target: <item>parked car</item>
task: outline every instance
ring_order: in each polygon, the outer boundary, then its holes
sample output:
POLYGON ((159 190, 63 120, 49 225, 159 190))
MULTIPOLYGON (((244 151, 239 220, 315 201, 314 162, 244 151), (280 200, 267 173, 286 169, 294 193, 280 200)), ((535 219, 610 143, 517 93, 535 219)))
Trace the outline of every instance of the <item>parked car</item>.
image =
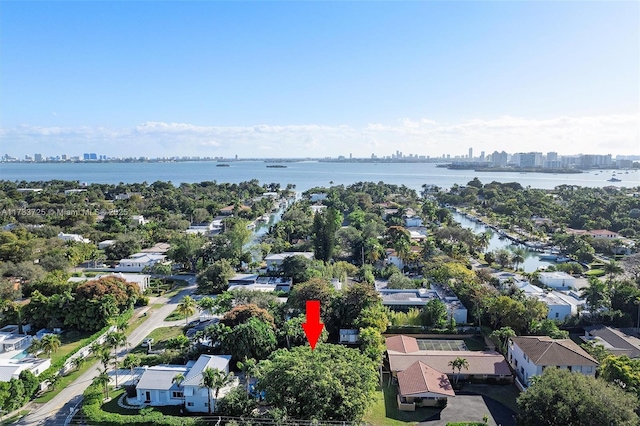
POLYGON ((143 346, 147 346, 153 343, 154 341, 154 339, 152 338, 147 338, 143 340, 141 344, 143 346))

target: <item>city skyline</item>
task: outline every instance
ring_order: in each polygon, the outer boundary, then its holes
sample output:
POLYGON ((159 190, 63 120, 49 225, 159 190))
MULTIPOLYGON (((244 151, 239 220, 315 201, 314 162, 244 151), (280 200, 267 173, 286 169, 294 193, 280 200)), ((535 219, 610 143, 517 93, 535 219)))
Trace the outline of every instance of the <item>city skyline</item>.
POLYGON ((632 155, 640 152, 639 5, 635 2, 596 3, 550 2, 374 2, 363 3, 253 2, 7 2, 0 17, 3 48, 0 57, 0 143, 15 155, 99 152, 116 157, 208 156, 213 157, 318 157, 348 155, 365 158, 373 152, 404 152, 439 157, 446 153, 464 155, 470 146, 487 151, 555 151, 564 156, 580 151, 592 154, 632 155))

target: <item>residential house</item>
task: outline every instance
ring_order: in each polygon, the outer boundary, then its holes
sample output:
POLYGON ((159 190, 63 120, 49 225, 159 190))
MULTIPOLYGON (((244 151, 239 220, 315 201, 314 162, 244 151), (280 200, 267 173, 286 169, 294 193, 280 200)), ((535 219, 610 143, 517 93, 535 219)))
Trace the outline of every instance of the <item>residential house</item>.
POLYGON ((130 272, 142 272, 146 268, 150 268, 157 263, 166 264, 170 263, 166 260, 166 256, 161 254, 140 252, 133 254, 128 258, 120 260, 119 264, 114 268, 119 271, 130 272))
POLYGON ((581 338, 585 341, 593 341, 597 344, 603 345, 606 350, 613 355, 618 356, 625 355, 633 359, 640 358, 640 340, 638 336, 636 328, 613 328, 601 324, 584 327, 585 335, 581 338))
POLYGON ((424 350, 420 349, 417 338, 403 335, 397 335, 385 338, 389 369, 392 376, 397 379, 399 372, 406 371, 418 361, 441 373, 446 374, 450 380, 459 374, 459 379, 464 380, 478 379, 509 383, 513 381, 512 373, 505 359, 501 354, 491 351, 450 351, 424 350), (449 363, 459 357, 463 358, 468 362, 469 368, 454 372, 449 363))
POLYGON ((132 225, 137 226, 145 225, 146 224, 150 222, 146 219, 145 219, 143 215, 133 215, 130 217, 130 221, 132 225))
POLYGON ((376 284, 376 289, 381 297, 383 306, 395 311, 407 311, 412 308, 420 309, 426 305, 432 299, 440 300, 446 307, 449 314, 458 324, 467 322, 468 310, 455 295, 443 287, 432 285, 432 289, 388 289, 383 287, 384 284, 378 281, 376 284))
POLYGON ((309 195, 309 197, 311 202, 314 203, 316 202, 325 200, 327 198, 327 194, 325 193, 313 193, 309 195))
POLYGON ((267 266, 267 271, 273 272, 280 271, 282 266, 283 261, 288 258, 294 256, 302 256, 310 260, 314 260, 314 256, 313 252, 283 252, 285 253, 271 254, 266 256, 265 259, 267 266))
POLYGON ((221 233, 223 230, 224 226, 221 219, 216 219, 210 222, 198 223, 191 223, 189 227, 185 232, 188 234, 199 234, 207 236, 215 235, 221 233))
POLYGON ((61 232, 56 236, 60 239, 66 242, 69 241, 73 242, 86 243, 90 243, 89 239, 85 238, 81 235, 77 234, 68 234, 61 232))
POLYGON ((437 406, 443 403, 450 397, 455 397, 455 393, 449 379, 446 374, 440 372, 421 361, 416 361, 404 370, 397 373, 398 388, 398 393, 397 397, 399 409, 403 411, 414 411, 417 403, 421 406, 437 406))
POLYGON ((99 250, 103 250, 112 245, 117 241, 113 240, 105 240, 98 243, 98 248, 99 250))
POLYGON ((578 294, 573 291, 546 291, 526 281, 519 281, 514 285, 527 296, 536 298, 546 304, 549 309, 547 318, 561 321, 572 315, 577 315, 586 305, 586 301, 580 298, 578 294))
POLYGON ((522 336, 509 338, 507 360, 516 373, 518 378, 524 386, 528 386, 533 376, 541 375, 544 368, 552 366, 587 375, 594 376, 599 363, 571 339, 553 339, 547 336, 522 336))
POLYGON ((116 273, 110 273, 106 274, 99 274, 94 277, 70 277, 67 282, 77 282, 79 283, 87 281, 94 281, 104 277, 117 277, 125 280, 125 281, 137 284, 141 292, 144 293, 150 284, 150 280, 151 276, 146 274, 138 274, 116 273))
MULTIPOLYGON (((151 406, 184 405, 187 411, 205 413, 209 412, 208 404, 210 399, 215 405, 215 389, 208 389, 202 385, 202 372, 207 368, 217 369, 226 373, 229 372, 230 355, 202 355, 194 362, 192 361, 185 366, 175 365, 163 365, 146 368, 136 385, 136 400, 138 404, 151 406), (184 375, 184 380, 178 385, 174 379, 179 374, 184 375)), ((219 390, 218 399, 223 398, 238 383, 235 379, 232 383, 219 390)))
POLYGON ((10 359, 0 359, 0 382, 8 382, 12 379, 18 379, 22 371, 26 370, 31 371, 36 377, 51 366, 51 360, 48 358, 42 358, 26 357, 19 359, 12 358, 10 359))
POLYGON ((357 329, 340 329, 339 332, 340 339, 339 340, 340 343, 357 343, 359 340, 359 330, 357 329))
POLYGON ((544 284, 549 287, 556 288, 571 288, 575 289, 575 283, 576 279, 572 276, 565 272, 555 271, 553 272, 541 272, 539 275, 539 280, 544 284))
POLYGON ((421 217, 416 215, 412 216, 408 216, 404 218, 405 223, 405 227, 409 228, 412 227, 422 227, 423 225, 423 221, 421 217))

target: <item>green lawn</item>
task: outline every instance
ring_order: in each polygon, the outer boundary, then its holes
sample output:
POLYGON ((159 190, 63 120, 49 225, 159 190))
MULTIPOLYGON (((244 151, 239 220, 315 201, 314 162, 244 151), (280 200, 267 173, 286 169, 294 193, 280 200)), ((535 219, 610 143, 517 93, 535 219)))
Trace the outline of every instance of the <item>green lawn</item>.
POLYGON ((23 417, 27 415, 31 411, 27 410, 22 410, 17 414, 13 416, 6 418, 3 419, 0 423, 1 426, 13 424, 23 417))
POLYGON ((82 374, 88 370, 96 361, 97 357, 91 356, 87 358, 85 362, 79 370, 75 370, 67 375, 60 378, 56 385, 55 389, 47 391, 39 397, 34 399, 34 402, 39 403, 44 403, 48 402, 56 396, 60 391, 68 386, 78 378, 82 374))
MULTIPOLYGON (((71 332, 69 333, 64 333, 60 336, 61 346, 54 352, 50 356, 52 365, 53 364, 62 358, 63 358, 78 348, 79 348, 84 338, 85 339, 93 334, 88 332, 83 333, 75 332, 71 332)), ((49 357, 43 353, 38 356, 44 358, 49 357)))
POLYGON ((183 320, 184 322, 184 316, 178 313, 176 308, 172 313, 165 318, 165 321, 172 321, 183 320))
POLYGON ((427 419, 437 414, 442 409, 430 408, 417 408, 416 411, 400 411, 397 407, 397 386, 385 384, 382 389, 377 390, 373 399, 372 404, 363 419, 365 422, 374 426, 403 426, 414 425, 427 419))
MULTIPOLYGON (((154 342, 152 345, 152 349, 155 350, 165 349, 165 341, 171 338, 183 334, 182 327, 178 326, 171 327, 162 327, 154 330, 145 337, 148 338, 153 338, 154 342)), ((136 347, 131 349, 130 353, 137 353, 146 354, 147 349, 146 346, 139 345, 136 347)))
MULTIPOLYGON (((106 412, 119 414, 124 415, 135 415, 140 414, 140 409, 125 409, 119 406, 117 402, 120 397, 125 391, 123 390, 116 391, 110 392, 109 396, 112 398, 110 401, 102 405, 102 410, 106 412)), ((163 407, 153 407, 153 410, 160 412, 165 415, 181 416, 190 415, 186 413, 181 413, 181 406, 165 406, 163 407)))
POLYGON ((595 277, 600 277, 605 275, 605 271, 601 269, 592 269, 584 273, 588 277, 594 276, 595 277))

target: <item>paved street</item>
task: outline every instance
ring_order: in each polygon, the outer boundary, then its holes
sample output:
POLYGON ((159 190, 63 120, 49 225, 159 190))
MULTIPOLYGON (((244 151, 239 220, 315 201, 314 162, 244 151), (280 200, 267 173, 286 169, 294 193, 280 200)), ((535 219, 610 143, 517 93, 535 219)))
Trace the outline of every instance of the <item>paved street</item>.
MULTIPOLYGON (((74 382, 65 388, 48 403, 44 404, 15 424, 23 426, 34 425, 44 425, 51 426, 63 425, 68 415, 82 400, 82 394, 99 373, 100 362, 96 362, 74 382)), ((188 285, 177 295, 169 299, 163 297, 154 299, 150 304, 164 303, 164 306, 149 314, 149 318, 133 331, 128 338, 129 344, 133 347, 140 344, 145 337, 156 328, 168 326, 184 325, 184 321, 167 322, 163 320, 174 310, 181 299, 185 296, 193 293, 196 287, 195 282, 195 276, 177 276, 177 278, 188 281, 188 285)), ((120 357, 126 355, 126 348, 119 352, 120 357)), ((191 319, 197 318, 197 312, 191 319)))

